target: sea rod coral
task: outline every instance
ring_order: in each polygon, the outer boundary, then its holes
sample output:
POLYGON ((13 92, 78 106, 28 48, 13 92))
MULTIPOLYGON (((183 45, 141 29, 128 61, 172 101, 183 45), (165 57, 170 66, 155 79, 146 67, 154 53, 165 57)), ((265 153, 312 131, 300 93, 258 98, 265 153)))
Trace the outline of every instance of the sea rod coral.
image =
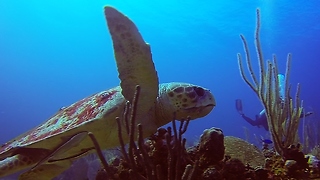
POLYGON ((162 128, 158 129, 157 133, 150 137, 146 142, 143 137, 143 125, 135 123, 136 119, 137 103, 139 100, 139 95, 140 91, 139 86, 137 86, 134 99, 132 103, 127 103, 126 110, 123 116, 125 124, 126 133, 129 137, 129 143, 127 151, 123 142, 122 128, 121 125, 121 120, 118 116, 116 119, 118 123, 118 136, 123 157, 123 161, 119 164, 116 172, 112 166, 114 174, 110 174, 111 170, 105 169, 110 167, 103 166, 109 177, 123 179, 170 179, 179 179, 188 172, 189 169, 184 170, 183 174, 181 167, 185 167, 187 160, 184 158, 186 154, 184 147, 187 140, 182 138, 182 134, 186 132, 190 120, 188 116, 186 120, 181 121, 179 129, 176 128, 175 117, 172 121, 173 128, 169 127, 166 129, 162 128), (135 143, 135 139, 137 139, 137 143, 135 143), (127 114, 127 113, 129 113, 129 118, 127 114))
POLYGON ((274 143, 275 150, 282 155, 283 155, 287 147, 293 144, 297 143, 298 134, 297 134, 300 118, 302 111, 302 102, 300 99, 300 85, 298 84, 294 99, 291 98, 290 93, 291 87, 289 83, 289 78, 291 67, 291 54, 288 54, 287 59, 285 77, 284 97, 281 97, 279 83, 277 59, 275 55, 273 55, 272 60, 267 60, 266 67, 260 40, 260 10, 257 8, 257 20, 255 36, 255 44, 259 66, 259 81, 252 67, 250 54, 246 39, 243 35, 240 35, 243 44, 246 57, 246 62, 249 73, 252 79, 251 82, 244 71, 242 56, 238 52, 238 62, 241 75, 243 79, 252 90, 253 90, 260 100, 266 112, 268 124, 274 143))

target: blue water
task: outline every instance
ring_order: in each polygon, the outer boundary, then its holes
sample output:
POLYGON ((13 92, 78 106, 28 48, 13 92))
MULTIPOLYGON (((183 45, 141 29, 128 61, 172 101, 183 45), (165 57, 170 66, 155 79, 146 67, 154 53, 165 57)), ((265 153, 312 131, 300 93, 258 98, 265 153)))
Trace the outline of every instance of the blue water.
POLYGON ((270 59, 273 53, 277 54, 280 72, 284 73, 287 53, 291 52, 293 56, 291 75, 293 94, 297 83, 301 83, 301 98, 306 109, 314 111, 314 115, 309 117, 315 121, 320 119, 320 83, 320 61, 320 4, 319 0, 297 1, 280 0, 232 1, 217 0, 191 1, 146 1, 141 0, 85 1, 15 1, 0 1, 0 145, 43 122, 63 106, 67 106, 89 95, 118 85, 119 81, 113 54, 112 44, 103 13, 103 6, 109 4, 130 17, 138 27, 145 40, 151 44, 154 62, 161 82, 177 81, 194 83, 210 89, 216 98, 217 106, 208 116, 191 122, 187 135, 190 140, 196 140, 205 128, 220 127, 226 134, 245 138, 244 127, 248 128, 250 135, 267 136, 267 132, 262 128, 252 127, 240 117, 235 108, 235 99, 242 98, 245 113, 253 118, 260 111, 262 107, 256 96, 240 77, 236 53, 244 54, 239 34, 245 34, 255 61, 253 38, 256 20, 256 8, 260 6, 262 23, 261 38, 265 58, 270 59))

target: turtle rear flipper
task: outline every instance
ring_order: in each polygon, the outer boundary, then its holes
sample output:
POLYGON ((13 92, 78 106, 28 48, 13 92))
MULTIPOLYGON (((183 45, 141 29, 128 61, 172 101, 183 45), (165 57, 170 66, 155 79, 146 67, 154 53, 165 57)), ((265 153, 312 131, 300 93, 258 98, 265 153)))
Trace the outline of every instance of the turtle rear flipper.
POLYGON ((45 157, 38 161, 36 165, 28 171, 20 175, 19 180, 42 180, 51 179, 62 173, 63 171, 67 170, 70 166, 72 162, 71 160, 78 157, 82 156, 87 153, 90 149, 86 150, 77 154, 70 155, 66 152, 76 146, 87 137, 88 133, 89 132, 81 132, 74 135, 69 138, 63 143, 56 148, 56 149, 49 153, 45 157))
POLYGON ((34 165, 46 156, 49 152, 50 151, 46 149, 36 148, 26 148, 18 147, 20 148, 15 148, 12 153, 13 155, 6 158, 0 161, 0 177, 8 175, 13 173, 27 168, 34 165))
POLYGON ((66 161, 61 161, 57 163, 51 164, 43 164, 33 169, 21 174, 19 177, 19 180, 50 180, 55 177, 62 173, 62 172, 66 170, 70 167, 71 163, 71 161, 69 160, 64 160, 66 161))
POLYGON ((15 156, 8 157, 0 162, 0 176, 2 177, 24 169, 29 167, 37 162, 37 159, 30 158, 29 156, 22 155, 20 154, 16 154, 18 155, 13 155, 15 156))

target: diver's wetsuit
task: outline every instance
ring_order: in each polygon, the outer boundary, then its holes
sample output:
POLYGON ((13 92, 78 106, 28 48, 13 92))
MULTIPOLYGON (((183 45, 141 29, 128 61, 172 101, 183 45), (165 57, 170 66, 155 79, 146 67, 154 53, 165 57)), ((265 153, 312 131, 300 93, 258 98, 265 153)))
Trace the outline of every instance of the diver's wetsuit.
POLYGON ((264 127, 265 130, 269 131, 267 119, 265 112, 265 110, 263 110, 258 114, 260 115, 256 115, 256 120, 254 120, 248 117, 242 113, 240 114, 242 118, 244 118, 247 122, 253 126, 257 126, 260 127, 260 126, 264 127))
MULTIPOLYGON (((258 114, 260 115, 256 115, 256 120, 254 120, 248 117, 242 113, 240 114, 242 118, 244 118, 247 122, 253 126, 257 126, 260 127, 260 126, 264 127, 265 130, 269 131, 269 129, 267 119, 265 112, 265 110, 263 110, 258 114)), ((305 117, 306 117, 312 114, 312 112, 307 112, 305 115, 305 117)), ((301 112, 300 118, 304 117, 304 114, 302 113, 301 112)))

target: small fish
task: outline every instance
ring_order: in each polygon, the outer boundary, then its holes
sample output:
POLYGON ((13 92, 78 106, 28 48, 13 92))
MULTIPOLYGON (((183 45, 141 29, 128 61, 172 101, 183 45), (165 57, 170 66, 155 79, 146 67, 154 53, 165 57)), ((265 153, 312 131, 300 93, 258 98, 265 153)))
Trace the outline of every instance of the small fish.
POLYGON ((273 143, 272 140, 268 139, 265 139, 261 137, 261 141, 266 144, 272 144, 273 143))
POLYGON ((308 158, 308 162, 306 162, 314 168, 318 168, 318 164, 320 163, 320 159, 319 161, 315 156, 308 154, 304 156, 306 157, 304 158, 308 158))

